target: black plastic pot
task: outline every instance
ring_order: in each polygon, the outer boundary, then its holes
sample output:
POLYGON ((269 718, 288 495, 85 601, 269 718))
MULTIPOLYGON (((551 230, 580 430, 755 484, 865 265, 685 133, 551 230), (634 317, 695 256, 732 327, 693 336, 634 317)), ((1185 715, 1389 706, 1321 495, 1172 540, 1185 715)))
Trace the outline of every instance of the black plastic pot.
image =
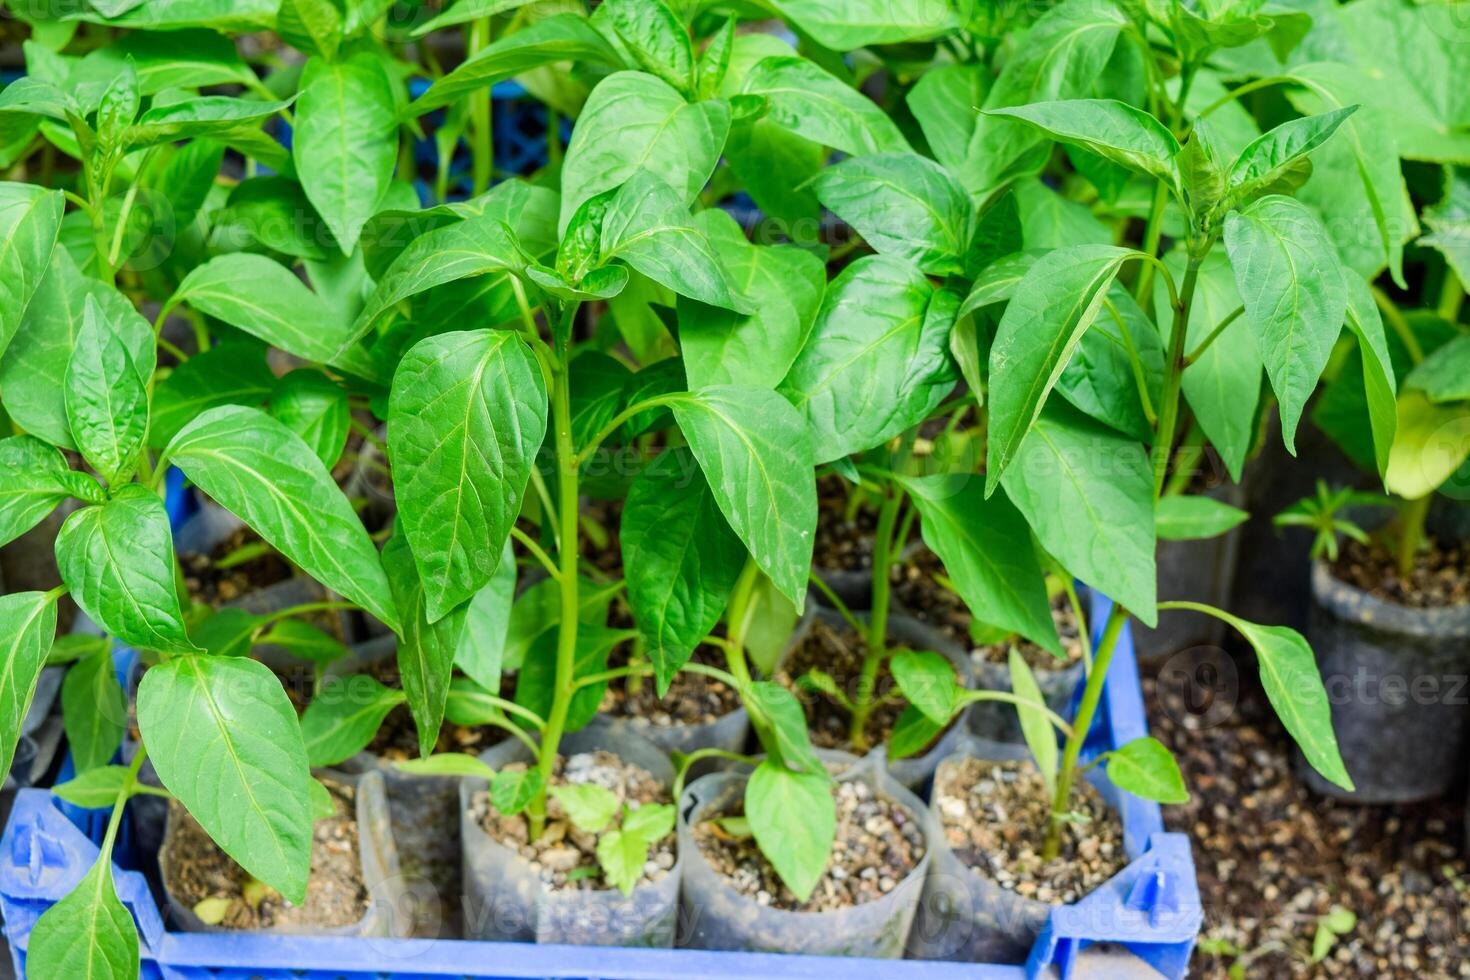
MULTIPOLYGON (((1199 540, 1159 541, 1156 552, 1159 600, 1187 600, 1201 602, 1225 609, 1232 609, 1232 595, 1242 532, 1238 527, 1220 536, 1199 540)), ((1151 629, 1134 620, 1133 634, 1137 657, 1142 665, 1156 664, 1182 650, 1201 645, 1219 646, 1225 637, 1225 624, 1213 617, 1198 613, 1180 611, 1161 615, 1158 627, 1151 629)), ((1241 484, 1225 483, 1200 495, 1237 507, 1244 507, 1246 495, 1241 484)))
POLYGON ((1353 802, 1380 804, 1409 802, 1445 796, 1465 774, 1470 741, 1470 605, 1418 610, 1382 600, 1335 578, 1325 564, 1317 563, 1312 569, 1312 604, 1308 632, 1331 706, 1333 724, 1343 759, 1357 790, 1350 793, 1326 781, 1297 754, 1297 769, 1303 780, 1315 791, 1353 802))

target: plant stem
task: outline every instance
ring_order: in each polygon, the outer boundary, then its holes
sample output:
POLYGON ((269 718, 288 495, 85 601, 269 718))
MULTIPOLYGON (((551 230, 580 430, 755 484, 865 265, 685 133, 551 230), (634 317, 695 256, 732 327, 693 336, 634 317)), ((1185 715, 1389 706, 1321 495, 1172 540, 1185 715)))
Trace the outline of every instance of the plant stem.
POLYGON ((1445 280, 1442 286, 1438 309, 1440 316, 1451 323, 1457 323, 1463 302, 1466 295, 1464 287, 1456 273, 1450 269, 1446 269, 1445 280))
POLYGON ((1412 363, 1416 365, 1423 361, 1424 353, 1416 335, 1398 307, 1382 289, 1375 285, 1370 285, 1370 291, 1383 317, 1399 336, 1410 356, 1412 363))
MULTIPOLYGON (((491 128, 491 87, 484 87, 469 94, 469 110, 472 141, 472 167, 473 195, 483 194, 490 186, 493 169, 493 136, 491 128)), ((471 59, 491 42, 491 20, 487 17, 478 19, 471 23, 468 55, 471 59)))
POLYGON ((744 648, 746 634, 753 612, 752 600, 755 586, 759 578, 759 567, 753 558, 748 558, 732 592, 727 615, 728 631, 724 649, 731 674, 736 678, 738 687, 749 686, 751 679, 744 648))
POLYGON ((551 578, 559 580, 562 572, 537 542, 518 528, 513 526, 510 533, 520 543, 526 548, 541 565, 551 578))
POLYGON ((1239 306, 1222 320, 1196 348, 1185 357, 1185 366, 1191 365, 1199 360, 1219 335, 1244 313, 1244 306, 1239 306))
POLYGON ((872 602, 869 616, 865 657, 854 700, 854 710, 850 719, 849 742, 859 755, 867 749, 866 725, 875 705, 874 694, 878 671, 887 654, 886 640, 891 596, 890 574, 895 526, 904 497, 900 492, 890 491, 881 507, 874 539, 874 550, 872 566, 872 602))
POLYGON ((1184 347, 1189 321, 1190 305, 1207 248, 1199 249, 1191 247, 1185 274, 1175 306, 1168 358, 1166 365, 1168 371, 1160 408, 1159 421, 1153 448, 1153 460, 1155 499, 1161 493, 1168 470, 1177 425, 1185 354, 1184 347))
POLYGON ((1432 491, 1419 498, 1407 501, 1401 513, 1401 525, 1397 555, 1397 568, 1401 579, 1407 580, 1412 573, 1416 558, 1425 538, 1425 525, 1433 495, 1432 491))
POLYGON ((531 838, 537 839, 544 828, 546 790, 551 778, 576 685, 575 670, 579 611, 578 540, 578 471, 572 438, 569 377, 570 339, 579 304, 570 302, 566 308, 553 365, 552 390, 552 410, 559 487, 558 519, 561 527, 558 554, 560 569, 560 616, 553 701, 542 740, 538 768, 542 777, 542 788, 529 808, 531 838))
MULTIPOLYGON (((1157 254, 1162 235, 1162 220, 1168 198, 1168 189, 1165 183, 1161 180, 1156 183, 1155 193, 1148 215, 1143 242, 1140 250, 1152 257, 1157 254)), ((1155 268, 1151 262, 1145 262, 1140 269, 1134 295, 1136 300, 1147 308, 1155 268)))
POLYGON ((1091 727, 1106 679, 1110 662, 1128 614, 1123 607, 1115 604, 1108 618, 1075 718, 1072 731, 1065 743, 1049 825, 1041 856, 1044 861, 1054 860, 1059 854, 1061 828, 1069 808, 1071 791, 1082 746, 1091 727))

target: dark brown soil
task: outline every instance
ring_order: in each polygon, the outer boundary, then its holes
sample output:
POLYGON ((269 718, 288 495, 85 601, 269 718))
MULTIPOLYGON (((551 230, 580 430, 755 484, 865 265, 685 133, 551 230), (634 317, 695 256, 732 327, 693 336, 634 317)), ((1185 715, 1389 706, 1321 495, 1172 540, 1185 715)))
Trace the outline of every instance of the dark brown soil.
POLYGON ((1063 826, 1060 857, 1045 862, 1040 854, 1050 816, 1050 799, 1039 771, 1031 761, 1000 762, 967 758, 941 768, 931 797, 949 845, 960 860, 1003 887, 1022 896, 1050 904, 1075 902, 1113 876, 1127 864, 1121 821, 1089 784, 1080 780, 1073 794, 1073 811, 1085 819, 1063 826))
POLYGON ((1234 701, 1207 703, 1185 693, 1181 673, 1143 681, 1155 735, 1177 754, 1193 799, 1188 804, 1164 809, 1167 826, 1191 836, 1206 922, 1190 976, 1226 980, 1234 963, 1242 976, 1267 980, 1312 977, 1395 978, 1408 979, 1470 977, 1470 958, 1465 952, 1470 930, 1470 870, 1462 850, 1462 808, 1457 800, 1383 807, 1359 806, 1314 796, 1294 776, 1287 737, 1257 689, 1249 667, 1240 674, 1248 684, 1234 701), (1323 963, 1310 963, 1316 923, 1336 905, 1355 913, 1359 921, 1351 932, 1336 941, 1323 963))
MULTIPOLYGON (((382 759, 396 761, 419 758, 418 730, 407 705, 399 705, 389 712, 366 750, 382 759)), ((433 752, 459 752, 476 755, 510 736, 502 729, 494 726, 466 726, 454 724, 446 719, 441 727, 433 752)), ((401 688, 401 678, 395 657, 386 657, 368 671, 381 683, 390 688, 401 688)), ((508 689, 514 690, 514 677, 510 676, 508 689)))
MULTIPOLYGON (((609 684, 599 708, 602 713, 617 717, 640 719, 653 726, 662 727, 711 724, 738 708, 740 701, 737 692, 721 681, 701 674, 682 672, 676 675, 664 697, 659 698, 655 680, 651 677, 641 678, 635 689, 624 679, 609 684)), ((696 649, 691 661, 723 668, 724 658, 719 652, 702 647, 696 649)), ((619 652, 610 657, 609 666, 614 668, 626 664, 627 654, 619 652)))
MULTIPOLYGON (((857 700, 866 645, 865 640, 844 623, 834 626, 817 618, 801 642, 791 651, 775 679, 796 693, 802 702, 813 744, 828 749, 852 749, 849 740, 850 716, 844 708, 828 696, 805 688, 798 681, 812 669, 820 670, 830 675, 849 699, 857 700)), ((907 704, 885 664, 879 667, 873 695, 878 701, 868 718, 865 730, 869 746, 885 743, 907 704)), ((942 731, 931 741, 931 745, 943 738, 942 731)), ((923 755, 927 746, 914 755, 923 755)))
POLYGON ((1407 580, 1400 576, 1395 558, 1381 547, 1348 540, 1331 570, 1338 579, 1382 599, 1414 608, 1436 608, 1470 603, 1470 548, 1463 544, 1444 546, 1432 539, 1418 554, 1412 573, 1407 580))
POLYGON ((1062 593, 1052 599, 1051 611, 1065 657, 1060 659, 1033 642, 1017 637, 1010 642, 980 646, 972 649, 972 657, 977 663, 983 661, 1003 664, 1008 662, 1009 650, 1013 645, 1019 651, 1029 667, 1036 671, 1055 671, 1062 670, 1082 659, 1083 647, 1077 620, 1066 593, 1062 593))
POLYGON ((241 527, 220 543, 208 554, 183 553, 178 556, 185 576, 185 585, 191 598, 195 603, 216 607, 237 600, 243 595, 289 579, 293 573, 289 564, 273 549, 229 568, 221 569, 216 564, 244 547, 261 544, 260 536, 247 527, 241 527))
MULTIPOLYGON (((505 816, 491 806, 488 791, 478 792, 471 801, 471 812, 490 837, 518 851, 551 887, 588 890, 608 888, 600 873, 596 852, 598 835, 579 830, 569 821, 559 801, 553 795, 547 798, 547 824, 541 837, 531 843, 527 820, 523 815, 505 816)), ((552 785, 595 784, 614 792, 621 801, 635 809, 643 805, 672 803, 670 789, 648 771, 602 750, 559 759, 551 780, 552 785)), ((672 831, 651 850, 639 885, 663 879, 675 864, 676 836, 672 831)), ((524 762, 504 766, 501 771, 524 771, 524 762)))
POLYGON ((218 926, 233 930, 256 930, 277 928, 332 929, 356 924, 367 912, 369 896, 362 875, 355 810, 355 789, 349 785, 326 781, 337 811, 336 815, 316 822, 306 900, 302 906, 293 906, 273 890, 254 880, 218 847, 177 801, 170 801, 170 818, 176 825, 163 856, 168 866, 168 887, 182 904, 199 912, 199 903, 218 898, 229 903, 218 926))
POLYGON ((858 506, 852 520, 848 519, 848 502, 854 488, 839 476, 828 474, 817 480, 818 502, 818 517, 815 537, 813 565, 817 569, 867 570, 872 567, 873 536, 877 525, 878 510, 874 507, 858 506))
POLYGON ((731 887, 762 905, 791 911, 814 912, 835 910, 871 902, 892 891, 923 860, 925 844, 918 816, 901 804, 876 793, 867 783, 857 779, 836 784, 833 791, 837 804, 837 825, 833 853, 825 872, 807 902, 799 902, 761 854, 752 836, 733 836, 714 820, 703 821, 694 828, 694 837, 707 860, 731 887))

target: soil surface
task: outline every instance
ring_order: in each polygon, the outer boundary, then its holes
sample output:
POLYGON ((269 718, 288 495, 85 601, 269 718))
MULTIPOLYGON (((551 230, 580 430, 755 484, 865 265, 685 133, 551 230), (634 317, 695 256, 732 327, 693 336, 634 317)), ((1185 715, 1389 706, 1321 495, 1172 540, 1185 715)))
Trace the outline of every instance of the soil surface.
POLYGON ((1470 977, 1470 871, 1463 850, 1463 806, 1457 801, 1374 807, 1339 802, 1311 794, 1293 774, 1290 742, 1255 685, 1254 668, 1243 663, 1239 698, 1210 701, 1185 692, 1182 672, 1143 680, 1153 733, 1176 753, 1193 799, 1188 804, 1163 809, 1167 827, 1191 835, 1206 923, 1190 974, 1212 980, 1341 977, 1413 980, 1470 977), (1323 962, 1310 962, 1317 922, 1337 905, 1357 915, 1357 926, 1334 943, 1323 962))
POLYGON ((760 904, 789 911, 818 912, 847 908, 873 901, 891 892, 919 864, 926 850, 919 817, 903 805, 877 793, 868 783, 856 779, 836 784, 833 791, 837 806, 837 826, 832 857, 808 901, 799 903, 760 852, 753 837, 731 835, 715 820, 704 820, 692 830, 703 855, 732 888, 760 904))
POLYGON ((289 579, 292 575, 292 567, 272 548, 263 553, 228 568, 219 568, 217 563, 229 557, 243 547, 260 545, 263 541, 252 529, 241 526, 207 554, 181 553, 178 557, 184 573, 185 585, 192 600, 197 603, 215 607, 237 600, 246 594, 289 579))
POLYGON ((1040 853, 1050 816, 1050 799, 1039 771, 1029 760, 1000 762, 966 758, 954 765, 945 765, 936 776, 932 799, 949 845, 960 860, 1003 887, 1027 898, 1050 904, 1075 902, 1117 873, 1127 864, 1121 821, 1090 785, 1081 779, 1073 795, 1073 812, 1084 818, 1064 825, 1060 857, 1046 862, 1040 853))
MULTIPOLYGON (((676 675, 664 697, 658 697, 656 681, 651 677, 642 678, 635 692, 624 678, 609 684, 598 710, 607 715, 629 719, 636 726, 670 727, 676 725, 710 725, 741 706, 737 692, 722 681, 700 674, 681 672, 676 675)), ((724 657, 717 651, 700 646, 691 658, 693 662, 724 668, 724 657)), ((616 668, 626 664, 627 656, 621 647, 609 660, 609 668, 616 668)))
MULTIPOLYGON (((527 820, 523 815, 507 816, 492 808, 487 791, 480 791, 471 800, 471 812, 491 838, 516 849, 551 888, 606 890, 596 855, 597 835, 581 831, 571 824, 557 798, 547 796, 547 824, 541 838, 530 843, 527 820)), ((634 810, 647 803, 672 803, 669 788, 644 768, 625 762, 607 751, 575 754, 557 762, 550 785, 596 784, 615 793, 621 801, 634 810)), ((675 864, 677 835, 671 832, 651 849, 638 885, 655 882, 665 877, 675 864)), ((504 766, 502 771, 522 771, 527 767, 524 762, 504 766)))
POLYGON ((872 568, 873 537, 877 526, 878 511, 875 507, 858 506, 852 520, 848 519, 847 506, 853 487, 840 477, 828 473, 817 481, 818 513, 813 562, 816 569, 862 571, 872 568))
MULTIPOLYGON (((947 575, 944 565, 932 551, 922 547, 905 563, 896 567, 893 591, 895 601, 905 612, 933 627, 957 644, 971 650, 976 663, 985 661, 1006 662, 1011 642, 976 646, 970 631, 973 615, 958 594, 940 585, 935 576, 947 575)), ((1065 665, 1046 650, 1027 640, 1016 638, 1015 644, 1030 668, 1041 670, 1057 670, 1082 658, 1082 652, 1077 622, 1064 591, 1052 599, 1052 613, 1067 659, 1065 665)))
POLYGON ((1406 579, 1400 576, 1395 557, 1377 545, 1367 546, 1348 539, 1331 571, 1338 579, 1378 598, 1414 608, 1436 608, 1470 603, 1470 545, 1462 544, 1444 546, 1433 540, 1418 555, 1410 576, 1406 579))
MULTIPOLYGON (((856 699, 866 647, 864 638, 854 632, 844 623, 835 626, 816 618, 802 641, 790 653, 775 679, 796 693, 803 706, 813 745, 829 749, 849 749, 850 714, 826 694, 806 689, 798 682, 809 670, 816 669, 826 672, 849 698, 856 699)), ((873 696, 882 699, 869 714, 865 731, 870 746, 885 742, 906 706, 886 664, 879 667, 873 696)), ((942 738, 947 727, 931 741, 930 746, 942 738)), ((913 755, 922 756, 927 747, 913 755)))
POLYGON ((194 909, 202 900, 223 899, 230 903, 218 925, 230 930, 256 930, 278 928, 321 929, 342 928, 359 922, 368 910, 369 894, 362 877, 354 786, 325 781, 336 808, 336 816, 316 821, 305 904, 294 907, 272 889, 254 880, 218 847, 177 801, 170 801, 170 818, 176 826, 165 850, 168 872, 167 886, 181 904, 194 909))

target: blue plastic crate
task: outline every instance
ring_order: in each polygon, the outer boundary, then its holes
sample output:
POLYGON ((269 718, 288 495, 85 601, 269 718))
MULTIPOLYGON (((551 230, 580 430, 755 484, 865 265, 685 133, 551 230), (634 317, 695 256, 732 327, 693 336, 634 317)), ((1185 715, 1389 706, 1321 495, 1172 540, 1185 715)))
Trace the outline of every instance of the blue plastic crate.
MULTIPOLYGON (((460 941, 316 938, 263 934, 198 934, 166 931, 159 907, 140 872, 115 868, 117 892, 139 923, 144 977, 189 980, 193 978, 389 980, 446 977, 477 978, 617 978, 621 980, 728 980, 758 976, 775 980, 844 976, 857 980, 1020 980, 1037 976, 1052 967, 1069 977, 1082 951, 1096 942, 1123 945, 1166 977, 1183 977, 1203 918, 1188 838, 1164 831, 1159 805, 1123 795, 1125 845, 1133 860, 1122 873, 1079 902, 1052 912, 1025 966, 841 959, 792 955, 515 944, 460 941)), ((0 844, 0 904, 18 976, 24 976, 25 949, 35 920, 79 881, 98 855, 97 843, 62 814, 49 790, 22 790, 0 844)), ((1125 626, 1085 754, 1093 755, 1146 733, 1146 722, 1131 638, 1125 626)), ((1092 602, 1093 623, 1104 621, 1111 603, 1095 596, 1092 602)))

